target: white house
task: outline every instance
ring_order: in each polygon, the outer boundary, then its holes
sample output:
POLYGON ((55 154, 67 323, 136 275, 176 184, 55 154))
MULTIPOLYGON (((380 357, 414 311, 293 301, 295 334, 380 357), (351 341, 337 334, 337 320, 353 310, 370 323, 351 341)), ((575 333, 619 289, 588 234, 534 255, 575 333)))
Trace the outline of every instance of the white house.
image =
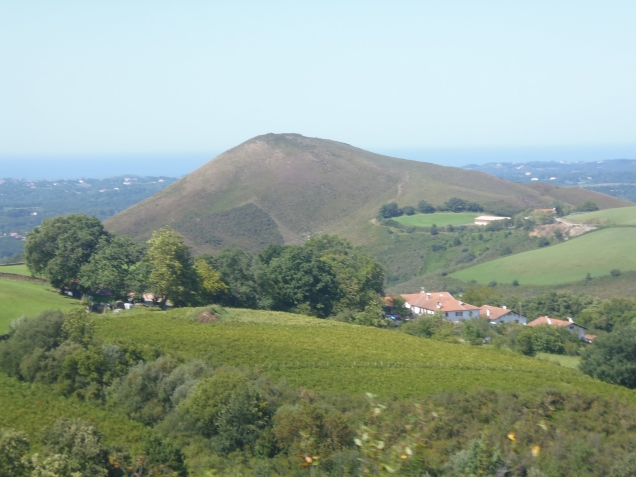
POLYGON ((401 295, 406 301, 405 306, 411 310, 413 314, 419 315, 426 314, 432 314, 439 311, 445 319, 452 321, 459 321, 463 319, 475 318, 479 316, 479 308, 455 299, 449 292, 432 292, 428 293, 423 291, 417 294, 407 294, 401 295))
POLYGON ((487 216, 479 216, 474 219, 474 224, 477 225, 487 225, 494 221, 501 220, 510 219, 510 217, 487 216))
POLYGON ((506 306, 500 307, 485 305, 480 308, 480 316, 484 316, 488 318, 492 324, 515 323, 526 325, 527 321, 526 317, 510 309, 509 310, 506 306))
POLYGON ((530 326, 536 326, 547 325, 561 327, 565 327, 569 331, 574 334, 578 336, 580 340, 585 340, 585 334, 586 328, 573 322, 574 321, 570 318, 563 320, 546 317, 545 315, 534 320, 527 325, 530 326))

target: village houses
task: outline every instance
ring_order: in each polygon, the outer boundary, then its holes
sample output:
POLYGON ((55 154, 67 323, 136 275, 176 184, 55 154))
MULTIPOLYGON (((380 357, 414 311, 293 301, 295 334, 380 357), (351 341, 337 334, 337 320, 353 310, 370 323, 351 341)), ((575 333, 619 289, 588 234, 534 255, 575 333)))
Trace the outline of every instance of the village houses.
POLYGON ((597 336, 585 333, 587 328, 573 322, 572 318, 568 318, 567 320, 563 320, 542 316, 528 323, 528 326, 537 326, 546 325, 566 328, 569 331, 574 334, 580 339, 587 342, 592 342, 597 336))
POLYGON ((526 325, 527 320, 526 317, 504 306, 500 307, 485 305, 479 308, 480 312, 480 316, 484 316, 488 318, 492 324, 515 323, 526 325))
POLYGON ((422 291, 421 293, 415 294, 407 294, 401 295, 406 301, 405 306, 411 310, 413 314, 419 315, 440 312, 444 318, 450 321, 459 321, 463 319, 475 318, 479 316, 479 308, 456 299, 449 292, 437 292, 429 293, 422 291))

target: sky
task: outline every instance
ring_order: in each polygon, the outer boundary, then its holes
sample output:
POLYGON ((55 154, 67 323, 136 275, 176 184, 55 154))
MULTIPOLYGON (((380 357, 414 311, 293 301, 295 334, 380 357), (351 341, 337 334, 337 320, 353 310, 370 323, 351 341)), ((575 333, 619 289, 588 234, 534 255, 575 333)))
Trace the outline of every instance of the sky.
POLYGON ((636 40, 636 1, 400 1, 179 1, 58 1, 4 0, 0 3, 0 176, 23 173, 32 175, 75 162, 73 167, 115 169, 112 173, 140 173, 135 168, 179 171, 169 175, 183 174, 223 151, 259 134, 291 132, 341 141, 376 152, 453 165, 508 160, 593 160, 636 157, 636 56, 633 51, 636 40))

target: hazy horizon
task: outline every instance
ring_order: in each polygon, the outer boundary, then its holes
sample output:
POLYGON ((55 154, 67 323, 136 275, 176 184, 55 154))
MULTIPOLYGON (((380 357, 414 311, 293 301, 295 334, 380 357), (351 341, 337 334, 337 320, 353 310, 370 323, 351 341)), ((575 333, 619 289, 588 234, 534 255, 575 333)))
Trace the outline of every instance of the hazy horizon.
MULTIPOLYGON (((57 180, 87 178, 97 179, 125 175, 181 177, 194 171, 221 153, 150 154, 75 155, 37 156, 0 156, 0 179, 57 180)), ((389 149, 380 149, 370 151, 399 158, 433 163, 455 167, 463 167, 473 164, 499 163, 508 162, 513 163, 539 161, 590 162, 615 159, 636 159, 636 146, 616 146, 580 147, 573 146, 569 147, 469 148, 389 149)))

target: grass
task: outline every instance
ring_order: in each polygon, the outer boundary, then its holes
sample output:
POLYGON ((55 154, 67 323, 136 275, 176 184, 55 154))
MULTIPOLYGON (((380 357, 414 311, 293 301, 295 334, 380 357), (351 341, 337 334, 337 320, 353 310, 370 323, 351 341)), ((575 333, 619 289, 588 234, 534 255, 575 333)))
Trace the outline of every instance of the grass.
POLYGON ((449 225, 459 225, 472 224, 475 218, 481 214, 473 213, 463 213, 439 212, 432 214, 417 214, 409 216, 403 216, 394 218, 395 221, 407 226, 430 227, 434 224, 439 227, 449 225))
POLYGON ((582 214, 571 215, 564 218, 567 220, 576 223, 582 223, 608 225, 636 226, 636 206, 632 207, 616 208, 603 210, 582 214))
POLYGON ((484 263, 453 273, 452 277, 465 281, 474 280, 479 283, 488 283, 492 281, 511 284, 516 279, 522 284, 535 285, 554 285, 582 280, 588 272, 593 276, 609 275, 611 269, 628 270, 636 270, 636 256, 633 252, 636 241, 636 228, 610 228, 593 232, 557 245, 521 253, 484 263))
POLYGON ((42 429, 52 425, 59 418, 78 418, 93 423, 105 437, 107 444, 128 444, 135 449, 137 445, 149 431, 142 424, 129 420, 123 412, 110 411, 91 403, 72 398, 66 398, 54 392, 47 386, 22 382, 0 373, 0 428, 11 428, 21 430, 29 434, 33 438, 38 438, 42 429))
POLYGON ((554 354, 546 353, 538 353, 537 358, 551 362, 557 363, 564 367, 575 369, 579 369, 578 368, 581 358, 577 356, 558 355, 554 354))
POLYGON ((14 319, 22 315, 33 316, 46 309, 60 309, 65 310, 75 306, 80 306, 77 300, 60 295, 57 291, 52 289, 44 284, 20 280, 0 279, 0 334, 4 334, 8 331, 10 322, 14 319))
POLYGON ((18 265, 0 265, 0 273, 8 273, 22 275, 31 277, 31 273, 25 264, 18 265))
POLYGON ((256 367, 277 378, 283 379, 293 386, 319 390, 357 394, 370 392, 387 397, 425 396, 445 391, 485 388, 504 390, 541 389, 548 386, 570 391, 585 391, 608 395, 627 392, 618 387, 595 382, 575 370, 565 369, 543 361, 503 352, 464 345, 449 344, 418 338, 394 331, 358 326, 283 313, 247 310, 227 310, 220 322, 200 324, 191 319, 199 312, 186 309, 166 311, 139 312, 101 315, 97 320, 96 329, 103 342, 141 343, 184 360, 198 358, 215 364, 256 367))

